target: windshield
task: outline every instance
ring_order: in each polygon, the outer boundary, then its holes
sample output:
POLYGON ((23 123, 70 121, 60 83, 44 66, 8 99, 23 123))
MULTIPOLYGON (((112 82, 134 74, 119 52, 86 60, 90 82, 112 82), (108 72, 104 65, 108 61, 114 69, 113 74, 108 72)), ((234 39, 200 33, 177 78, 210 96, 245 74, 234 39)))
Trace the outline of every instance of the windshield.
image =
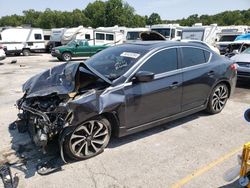
POLYGON ((242 52, 242 53, 246 54, 250 54, 250 48, 249 47, 242 52))
POLYGON ((155 31, 163 35, 164 37, 169 38, 170 36, 170 28, 166 29, 164 28, 160 28, 158 29, 152 29, 150 30, 155 31))
POLYGON ((85 63, 88 67, 92 68, 102 75, 104 76, 111 81, 116 79, 123 75, 126 72, 142 57, 147 53, 147 51, 145 47, 135 45, 131 45, 127 44, 128 45, 124 45, 113 47, 111 47, 98 53, 86 61, 85 63))
POLYGON ((75 40, 71 40, 67 45, 71 47, 76 46, 77 41, 75 40))
POLYGON ((135 31, 133 32, 127 32, 127 38, 126 36, 127 40, 136 40, 140 39, 139 34, 142 32, 135 31))
POLYGON ((224 35, 226 36, 221 36, 221 39, 220 37, 219 42, 233 41, 234 41, 237 36, 238 35, 224 35))

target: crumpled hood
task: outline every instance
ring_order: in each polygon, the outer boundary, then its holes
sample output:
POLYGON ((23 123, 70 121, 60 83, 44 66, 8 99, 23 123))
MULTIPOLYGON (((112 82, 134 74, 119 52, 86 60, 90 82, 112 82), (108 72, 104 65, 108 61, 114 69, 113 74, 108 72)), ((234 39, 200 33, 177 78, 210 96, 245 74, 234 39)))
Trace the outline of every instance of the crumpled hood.
POLYGON ((61 95, 70 93, 74 91, 75 90, 76 80, 76 75, 78 71, 80 66, 81 66, 80 71, 89 75, 99 78, 102 78, 91 71, 86 67, 84 63, 75 62, 77 63, 75 63, 65 63, 54 67, 34 76, 28 80, 23 84, 23 90, 26 94, 26 98, 29 98, 39 96, 46 96, 52 94, 61 94, 61 95))
POLYGON ((26 98, 38 96, 45 96, 53 93, 62 94, 66 94, 73 91, 75 87, 75 76, 77 69, 78 71, 79 64, 69 64, 65 63, 47 70, 32 77, 23 84, 23 90, 26 94, 26 98))

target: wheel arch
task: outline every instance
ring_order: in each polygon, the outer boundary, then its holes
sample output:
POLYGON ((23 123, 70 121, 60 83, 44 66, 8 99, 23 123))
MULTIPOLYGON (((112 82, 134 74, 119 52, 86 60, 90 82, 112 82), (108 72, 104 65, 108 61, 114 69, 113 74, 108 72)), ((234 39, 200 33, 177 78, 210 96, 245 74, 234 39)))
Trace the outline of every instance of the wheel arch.
POLYGON ((116 112, 105 112, 101 114, 98 116, 102 116, 104 117, 110 122, 111 126, 111 135, 117 137, 119 134, 119 123, 120 125, 119 119, 116 112))
POLYGON ((229 81, 225 80, 220 80, 213 86, 213 90, 218 84, 225 84, 227 86, 229 93, 229 98, 231 95, 231 85, 229 81))

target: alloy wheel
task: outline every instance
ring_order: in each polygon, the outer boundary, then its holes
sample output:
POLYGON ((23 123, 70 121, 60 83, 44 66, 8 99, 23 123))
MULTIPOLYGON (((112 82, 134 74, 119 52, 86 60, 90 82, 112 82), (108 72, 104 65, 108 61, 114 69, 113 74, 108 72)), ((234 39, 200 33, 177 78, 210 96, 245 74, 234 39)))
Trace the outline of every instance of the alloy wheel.
POLYGON ((212 106, 213 110, 217 112, 222 110, 224 107, 228 98, 228 89, 223 85, 219 85, 215 90, 212 97, 212 106))
POLYGON ((66 61, 70 61, 71 59, 71 55, 68 53, 64 53, 63 55, 63 59, 66 61))
POLYGON ((107 126, 103 123, 97 120, 93 120, 86 122, 75 129, 70 138, 70 143, 69 141, 70 147, 70 151, 71 149, 72 154, 78 157, 83 158, 92 156, 99 152, 104 148, 106 147, 109 141, 110 137, 109 130, 107 126))

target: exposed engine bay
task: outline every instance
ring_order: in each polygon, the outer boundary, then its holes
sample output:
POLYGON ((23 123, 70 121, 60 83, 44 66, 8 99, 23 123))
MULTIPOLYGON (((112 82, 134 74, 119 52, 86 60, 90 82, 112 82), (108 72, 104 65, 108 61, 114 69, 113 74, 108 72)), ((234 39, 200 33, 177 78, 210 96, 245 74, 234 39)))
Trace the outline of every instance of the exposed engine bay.
POLYGON ((19 132, 23 132, 28 131, 34 143, 45 151, 47 144, 61 133, 65 127, 69 125, 73 115, 72 112, 67 105, 80 97, 89 93, 97 93, 107 87, 109 84, 101 79, 97 76, 89 71, 83 64, 75 63, 77 64, 67 64, 67 63, 55 67, 40 74, 33 77, 24 84, 23 87, 24 96, 16 102, 19 110, 17 125, 19 132))

